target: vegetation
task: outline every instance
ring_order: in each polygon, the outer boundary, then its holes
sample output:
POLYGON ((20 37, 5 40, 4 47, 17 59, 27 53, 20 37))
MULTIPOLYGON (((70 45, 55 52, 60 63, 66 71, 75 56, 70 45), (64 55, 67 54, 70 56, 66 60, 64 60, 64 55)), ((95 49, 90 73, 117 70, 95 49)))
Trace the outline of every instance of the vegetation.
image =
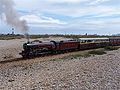
POLYGON ((43 38, 49 38, 49 35, 47 34, 43 35, 30 35, 31 40, 32 39, 43 38))
POLYGON ((110 46, 106 46, 104 49, 108 51, 114 50, 118 50, 120 47, 110 46))
POLYGON ((87 53, 79 54, 71 55, 72 58, 75 59, 83 57, 86 58, 92 56, 90 54, 86 52, 87 53))
POLYGON ((50 61, 62 61, 64 59, 62 58, 53 58, 55 59, 50 59, 50 61))
POLYGON ((94 50, 86 52, 84 50, 83 53, 80 53, 67 56, 60 58, 52 59, 49 61, 55 61, 68 60, 75 59, 79 59, 83 57, 84 58, 90 57, 92 55, 99 55, 106 54, 106 52, 102 49, 98 50, 94 50))
POLYGON ((81 53, 72 55, 69 55, 69 57, 67 56, 61 57, 63 58, 58 58, 50 59, 50 61, 57 61, 68 60, 75 59, 79 59, 83 57, 86 58, 92 56, 86 52, 85 53, 81 53))
MULTIPOLYGON (((39 35, 30 35, 30 38, 33 39, 42 38, 55 37, 60 37, 71 38, 75 39, 82 38, 93 38, 106 37, 116 37, 114 36, 109 36, 101 35, 103 36, 97 35, 79 35, 69 34, 65 35, 61 34, 43 34, 39 35)), ((0 40, 4 40, 17 39, 24 38, 24 35, 16 34, 0 34, 0 40)))
MULTIPOLYGON (((75 39, 76 38, 94 38, 107 37, 116 37, 114 36, 109 36, 101 35, 103 36, 97 35, 79 35, 69 34, 63 35, 65 34, 45 34, 43 35, 30 35, 31 38, 35 37, 38 38, 42 38, 55 37, 60 37, 71 38, 75 39)), ((117 35, 117 37, 118 37, 118 36, 117 35)))
POLYGON ((103 50, 101 49, 99 50, 93 50, 88 52, 89 54, 98 55, 102 55, 107 53, 103 50))
POLYGON ((21 35, 17 34, 17 35, 8 34, 6 35, 0 35, 0 40, 7 40, 16 39, 20 39, 24 37, 25 36, 21 35))

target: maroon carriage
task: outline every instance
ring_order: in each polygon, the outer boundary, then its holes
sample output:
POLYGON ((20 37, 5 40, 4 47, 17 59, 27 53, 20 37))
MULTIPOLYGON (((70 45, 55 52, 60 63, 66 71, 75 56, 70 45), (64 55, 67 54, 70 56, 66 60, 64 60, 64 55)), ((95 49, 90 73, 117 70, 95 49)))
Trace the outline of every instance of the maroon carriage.
POLYGON ((116 46, 120 45, 120 37, 111 37, 110 40, 110 45, 112 46, 116 46))
POLYGON ((70 51, 75 50, 73 51, 78 50, 80 43, 78 41, 74 40, 69 40, 67 41, 60 41, 59 46, 59 50, 62 51, 70 51))

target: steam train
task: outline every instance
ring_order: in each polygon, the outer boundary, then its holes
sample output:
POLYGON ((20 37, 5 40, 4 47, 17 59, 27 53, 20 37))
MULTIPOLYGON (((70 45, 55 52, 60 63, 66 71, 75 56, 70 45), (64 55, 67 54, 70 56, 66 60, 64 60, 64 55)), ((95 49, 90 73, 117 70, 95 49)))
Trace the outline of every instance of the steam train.
POLYGON ((108 46, 119 46, 120 44, 120 39, 119 37, 116 37, 112 38, 80 38, 76 40, 71 40, 55 41, 42 41, 36 40, 31 42, 25 43, 23 45, 23 51, 19 54, 22 55, 23 58, 28 58, 42 55, 51 54, 56 54, 68 52, 73 51, 77 51, 91 49, 100 48, 108 46))

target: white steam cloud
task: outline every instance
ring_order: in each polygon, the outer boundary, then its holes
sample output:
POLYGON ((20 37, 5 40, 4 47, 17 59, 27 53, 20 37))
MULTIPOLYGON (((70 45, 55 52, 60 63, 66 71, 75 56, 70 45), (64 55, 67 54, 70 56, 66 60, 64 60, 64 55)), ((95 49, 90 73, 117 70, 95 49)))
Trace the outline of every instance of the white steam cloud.
POLYGON ((24 20, 20 20, 20 18, 17 12, 14 7, 14 3, 13 0, 0 0, 0 16, 4 15, 5 16, 5 20, 7 23, 9 25, 15 28, 15 29, 19 30, 26 35, 28 31, 28 27, 26 21, 24 20))

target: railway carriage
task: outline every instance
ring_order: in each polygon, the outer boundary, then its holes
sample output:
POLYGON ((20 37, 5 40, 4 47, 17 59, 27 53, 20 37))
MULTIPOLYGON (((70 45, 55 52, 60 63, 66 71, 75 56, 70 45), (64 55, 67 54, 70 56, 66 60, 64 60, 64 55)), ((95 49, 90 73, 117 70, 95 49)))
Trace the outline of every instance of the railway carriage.
POLYGON ((111 47, 112 46, 116 46, 120 45, 120 37, 112 37, 110 38, 109 39, 111 47))
POLYGON ((59 53, 69 51, 73 51, 74 49, 74 51, 79 49, 79 45, 80 45, 78 41, 74 40, 68 40, 64 41, 52 41, 50 42, 54 42, 54 43, 56 47, 54 50, 55 51, 57 52, 55 53, 59 53))
POLYGON ((88 49, 92 49, 97 48, 104 47, 109 45, 109 38, 79 38, 80 44, 80 50, 88 49))
POLYGON ((67 51, 78 50, 79 46, 79 42, 74 40, 69 40, 67 41, 60 41, 59 48, 60 51, 67 51))

